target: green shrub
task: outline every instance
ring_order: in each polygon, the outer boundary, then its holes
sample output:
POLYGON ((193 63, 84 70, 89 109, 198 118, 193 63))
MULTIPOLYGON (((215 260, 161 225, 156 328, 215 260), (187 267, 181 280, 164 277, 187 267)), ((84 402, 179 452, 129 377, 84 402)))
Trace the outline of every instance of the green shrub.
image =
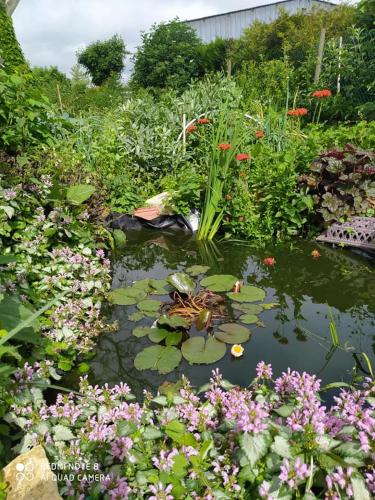
POLYGON ((0 69, 2 65, 5 70, 10 72, 21 71, 28 71, 28 66, 14 32, 13 23, 11 18, 6 11, 3 0, 0 0, 0 69))

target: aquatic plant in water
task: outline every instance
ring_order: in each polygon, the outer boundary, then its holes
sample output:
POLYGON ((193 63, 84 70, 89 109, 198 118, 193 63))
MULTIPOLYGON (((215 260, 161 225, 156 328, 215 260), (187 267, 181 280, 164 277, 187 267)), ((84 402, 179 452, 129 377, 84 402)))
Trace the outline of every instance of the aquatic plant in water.
MULTIPOLYGON (((191 364, 212 364, 224 357, 227 352, 227 345, 231 346, 232 353, 243 353, 242 345, 251 338, 251 330, 246 325, 252 324, 264 326, 257 316, 263 311, 275 306, 277 304, 264 304, 265 292, 260 288, 250 285, 242 285, 235 275, 212 275, 196 281, 186 273, 178 272, 170 275, 164 280, 149 279, 134 283, 131 287, 113 290, 110 295, 112 302, 117 305, 136 306, 139 312, 129 314, 129 319, 136 321, 150 316, 154 320, 151 326, 138 326, 133 329, 133 335, 138 338, 147 336, 154 345, 145 348, 135 356, 134 365, 139 370, 153 370, 163 374, 173 371, 180 363, 183 358, 191 364), (168 299, 156 300, 147 298, 150 293, 166 296, 168 293, 168 299), (239 317, 238 321, 231 320, 230 307, 239 317), (193 327, 196 333, 191 335, 193 327)), ((192 266, 189 270, 192 275, 202 274, 207 270, 207 266, 192 266)))

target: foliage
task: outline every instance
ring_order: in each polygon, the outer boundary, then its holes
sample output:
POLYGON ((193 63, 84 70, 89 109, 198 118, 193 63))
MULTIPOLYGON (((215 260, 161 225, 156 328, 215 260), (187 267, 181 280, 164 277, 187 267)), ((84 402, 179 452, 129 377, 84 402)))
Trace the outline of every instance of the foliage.
POLYGON ((198 52, 199 40, 194 29, 176 19, 168 23, 154 24, 149 32, 142 34, 142 45, 138 47, 134 60, 134 69, 132 77, 133 83, 138 86, 156 89, 171 88, 182 91, 186 88, 192 78, 198 76, 199 68, 198 52))
POLYGON ((90 75, 93 83, 97 86, 101 85, 112 76, 120 77, 122 72, 124 69, 124 59, 127 53, 123 39, 119 35, 115 35, 111 38, 104 41, 98 41, 91 44, 82 51, 78 53, 78 63, 84 67, 90 75))
POLYGON ((14 32, 13 23, 11 18, 6 11, 3 0, 0 0, 0 68, 4 69, 8 72, 14 72, 19 71, 23 72, 28 71, 28 66, 14 32))
POLYGON ((339 495, 344 499, 353 497, 368 500, 375 491, 373 462, 374 446, 372 435, 375 421, 374 406, 374 380, 366 379, 361 387, 341 389, 331 410, 322 404, 320 381, 314 376, 289 370, 273 381, 272 366, 262 362, 257 365, 257 376, 248 390, 233 386, 215 370, 209 384, 201 389, 205 397, 197 397, 186 377, 177 383, 162 387, 157 397, 146 392, 143 404, 135 403, 129 387, 122 383, 112 388, 90 386, 86 378, 81 379, 79 393, 59 394, 55 404, 49 406, 43 399, 38 387, 48 387, 48 366, 27 366, 17 373, 11 394, 12 410, 7 416, 8 425, 23 429, 26 435, 18 449, 21 453, 37 442, 44 446, 51 462, 56 463, 64 470, 72 464, 82 463, 82 467, 72 469, 70 474, 59 473, 59 491, 65 497, 74 499, 84 495, 93 498, 204 498, 208 495, 218 498, 316 498, 339 495), (100 472, 99 482, 81 479, 86 474, 84 464, 95 464, 100 472))
POLYGON ((38 90, 33 87, 33 80, 31 75, 27 74, 23 75, 13 74, 9 74, 0 69, 0 150, 4 150, 12 153, 19 153, 24 151, 26 147, 34 147, 38 144, 47 144, 52 145, 53 141, 63 135, 63 128, 66 124, 63 119, 56 116, 47 99, 39 94, 38 90))
POLYGON ((228 67, 228 60, 229 52, 233 44, 233 40, 226 40, 221 38, 217 38, 213 41, 206 44, 203 43, 198 46, 198 54, 200 69, 200 74, 204 75, 211 72, 219 72, 226 71, 228 67))
POLYGON ((314 200, 318 207, 318 211, 325 222, 343 221, 352 216, 375 216, 375 183, 374 179, 375 171, 375 156, 373 152, 357 149, 348 144, 344 150, 330 150, 319 155, 319 158, 312 163, 309 174, 304 174, 300 179, 310 188, 310 192, 314 195, 314 200))
POLYGON ((316 49, 322 26, 326 29, 327 39, 338 36, 344 33, 345 29, 353 24, 355 9, 347 5, 339 5, 332 9, 314 9, 308 13, 301 11, 294 14, 289 14, 281 9, 278 18, 269 24, 257 21, 244 31, 243 35, 235 45, 233 49, 233 59, 237 65, 241 65, 243 61, 253 61, 260 62, 264 60, 280 59, 287 58, 292 66, 296 67, 304 62, 312 49, 316 55, 316 49))

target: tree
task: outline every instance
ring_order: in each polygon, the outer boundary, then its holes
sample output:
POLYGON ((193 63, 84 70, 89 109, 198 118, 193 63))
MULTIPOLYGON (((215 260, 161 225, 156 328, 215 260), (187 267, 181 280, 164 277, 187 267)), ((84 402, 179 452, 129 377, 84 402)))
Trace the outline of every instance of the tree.
POLYGON ((72 85, 81 85, 87 87, 90 83, 90 78, 89 76, 81 65, 77 63, 70 69, 71 81, 72 85))
POLYGON ((97 86, 101 85, 112 76, 120 77, 124 67, 124 59, 127 54, 126 48, 123 40, 119 35, 115 35, 111 38, 104 41, 98 41, 91 44, 84 50, 78 53, 78 63, 85 67, 87 71, 90 75, 93 83, 97 86))
POLYGON ((168 23, 154 24, 149 33, 142 33, 142 45, 138 47, 134 60, 134 70, 132 78, 132 82, 137 85, 142 87, 163 88, 170 87, 181 91, 185 88, 192 78, 198 76, 199 72, 199 65, 198 48, 200 45, 200 41, 194 29, 176 19, 168 23))

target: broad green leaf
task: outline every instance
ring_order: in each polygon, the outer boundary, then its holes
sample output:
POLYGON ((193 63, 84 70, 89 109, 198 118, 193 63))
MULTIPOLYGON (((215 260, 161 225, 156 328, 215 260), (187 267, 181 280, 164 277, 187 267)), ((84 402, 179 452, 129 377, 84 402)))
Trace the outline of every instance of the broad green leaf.
POLYGON ((150 327, 142 326, 140 326, 133 329, 132 333, 135 337, 139 338, 143 337, 152 333, 154 329, 150 327))
POLYGON ((213 337, 209 337, 207 341, 202 337, 191 337, 182 344, 181 348, 182 354, 187 361, 192 364, 210 364, 218 361, 226 354, 226 346, 224 343, 217 340, 213 337))
POLYGON ((244 315, 243 315, 239 318, 241 322, 245 323, 246 324, 253 324, 257 323, 259 318, 256 315, 252 314, 246 314, 244 315))
POLYGON ((292 405, 283 405, 278 408, 274 409, 273 411, 282 417, 286 418, 290 416, 292 413, 294 409, 294 406, 292 405))
POLYGON ((54 437, 55 441, 69 441, 75 439, 76 439, 76 437, 72 432, 69 427, 68 427, 61 425, 56 425, 53 429, 54 437))
POLYGON ((267 453, 272 441, 272 439, 268 431, 263 431, 262 433, 256 434, 251 434, 245 433, 240 436, 240 444, 241 448, 245 454, 249 462, 251 467, 254 467, 257 461, 264 457, 267 453))
POLYGON ((137 304, 137 308, 141 311, 148 312, 157 312, 160 308, 163 302, 151 299, 146 299, 141 301, 137 304))
POLYGON ((133 305, 140 301, 144 299, 148 295, 144 291, 134 288, 121 288, 113 290, 109 293, 109 299, 113 304, 118 305, 133 305))
POLYGON ((238 280, 235 276, 231 275, 215 275, 204 278, 201 282, 201 286, 209 289, 214 292, 221 292, 228 291, 232 289, 234 285, 238 280))
POLYGON ((142 438, 146 440, 153 440, 161 438, 163 436, 162 432, 158 429, 154 427, 148 426, 150 427, 146 427, 144 433, 142 434, 142 438))
POLYGON ((115 247, 118 249, 122 249, 125 247, 126 243, 126 236, 124 232, 120 229, 114 229, 113 232, 113 236, 115 244, 115 247))
POLYGON ((174 287, 177 291, 184 294, 188 294, 193 292, 195 288, 195 282, 185 273, 180 272, 169 275, 167 279, 168 283, 174 287))
POLYGON ((167 281, 163 279, 152 279, 152 277, 149 281, 150 293, 156 295, 163 295, 167 294, 169 290, 168 289, 169 286, 167 281))
POLYGON ((192 433, 188 432, 185 425, 177 420, 172 421, 167 423, 165 427, 165 431, 168 436, 174 441, 181 445, 188 446, 196 446, 197 442, 192 433))
POLYGON ((278 307, 281 304, 277 303, 263 303, 262 306, 263 309, 266 310, 270 310, 270 309, 278 307))
POLYGON ((165 342, 167 346, 177 345, 181 342, 182 338, 182 332, 180 331, 176 331, 174 332, 169 332, 169 335, 166 337, 165 342))
POLYGON ((195 277, 200 275, 201 274, 205 274, 210 268, 209 266, 199 265, 194 265, 187 268, 186 271, 188 273, 192 276, 195 277))
POLYGON ((164 346, 157 345, 155 346, 148 347, 136 355, 134 362, 135 367, 139 370, 144 370, 148 369, 157 371, 161 374, 165 374, 174 370, 180 363, 182 357, 180 350, 175 347, 171 346, 164 347, 164 346))
POLYGON ((119 420, 116 427, 117 429, 117 434, 122 437, 128 436, 135 433, 138 429, 138 425, 133 422, 124 420, 119 420))
POLYGON ((291 449, 290 445, 288 441, 285 437, 281 436, 276 436, 274 442, 271 447, 271 450, 278 455, 284 458, 291 458, 292 454, 291 453, 291 449))
POLYGON ((235 323, 227 323, 225 324, 219 325, 219 331, 215 332, 215 338, 223 342, 231 344, 240 344, 248 341, 251 333, 248 328, 242 326, 235 323))
POLYGON ((254 286, 248 285, 244 285, 246 286, 241 287, 241 292, 237 293, 232 292, 228 293, 228 297, 233 300, 240 302, 253 302, 260 301, 264 300, 266 294, 262 289, 254 286))
POLYGON ((263 305, 258 304, 242 303, 238 303, 234 302, 232 306, 233 309, 238 310, 244 313, 245 314, 251 314, 256 315, 262 312, 263 308, 263 305))
POLYGON ((186 329, 190 326, 188 321, 186 319, 179 316, 164 316, 166 315, 162 316, 158 319, 158 324, 161 326, 168 326, 172 328, 182 328, 186 329))
POLYGON ((363 478, 358 476, 355 476, 351 477, 351 482, 353 490, 353 497, 354 499, 363 500, 371 500, 371 497, 369 492, 366 486, 365 482, 363 478))
POLYGON ((149 333, 148 336, 151 341, 155 343, 159 343, 163 341, 164 339, 173 333, 173 332, 170 331, 165 329, 159 328, 151 328, 149 333))
POLYGON ((4 265, 10 263, 17 262, 18 260, 18 256, 14 255, 0 255, 0 265, 4 265))
POLYGON ((83 184, 79 185, 75 185, 70 187, 67 191, 66 196, 68 201, 72 203, 77 205, 81 204, 90 198, 95 191, 96 190, 94 186, 87 184, 83 184))
POLYGON ((129 321, 136 322, 137 322, 145 318, 145 314, 144 313, 140 311, 136 311, 128 316, 129 321))

